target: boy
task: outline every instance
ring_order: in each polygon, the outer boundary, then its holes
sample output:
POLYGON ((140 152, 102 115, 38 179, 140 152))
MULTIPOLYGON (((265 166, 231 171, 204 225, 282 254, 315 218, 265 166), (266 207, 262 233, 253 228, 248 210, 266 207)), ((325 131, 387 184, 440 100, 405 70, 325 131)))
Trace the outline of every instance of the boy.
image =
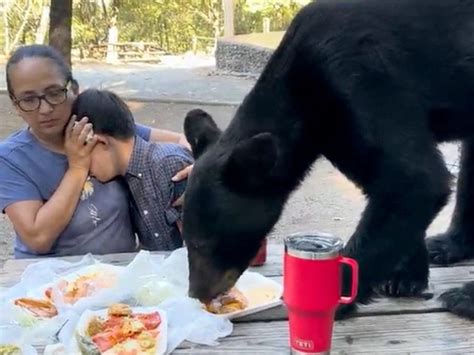
POLYGON ((147 142, 136 135, 133 115, 125 103, 114 93, 104 90, 89 89, 80 94, 73 105, 72 114, 76 116, 76 121, 86 116, 92 124, 97 143, 91 154, 90 175, 102 182, 107 182, 121 175, 128 186, 132 196, 131 201, 131 215, 142 248, 150 250, 172 250, 182 246, 181 230, 181 209, 172 205, 184 192, 186 182, 172 183, 171 178, 186 166, 193 164, 193 159, 190 151, 177 144, 158 144, 147 142))

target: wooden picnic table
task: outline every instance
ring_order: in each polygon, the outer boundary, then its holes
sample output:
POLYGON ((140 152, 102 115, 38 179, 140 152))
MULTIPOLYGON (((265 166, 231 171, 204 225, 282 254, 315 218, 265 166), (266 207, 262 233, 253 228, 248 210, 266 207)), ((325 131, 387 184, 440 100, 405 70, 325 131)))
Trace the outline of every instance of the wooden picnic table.
MULTIPOLYGON (((430 287, 429 291, 435 295, 432 299, 382 298, 370 305, 362 306, 352 318, 335 323, 332 348, 333 354, 386 354, 390 353, 403 354, 425 353, 430 354, 440 353, 445 354, 474 354, 474 322, 460 318, 447 312, 437 300, 437 296, 448 288, 459 286, 474 279, 474 260, 445 268, 432 267, 430 275, 430 287)), ((233 333, 229 336, 220 340, 218 345, 214 347, 199 346, 185 342, 173 353, 236 354, 289 354, 287 316, 284 305, 236 320, 233 333)), ((267 263, 263 266, 250 269, 282 282, 282 264, 283 246, 279 244, 269 244, 268 249, 267 263)), ((0 274, 0 286, 9 287, 18 282, 25 267, 37 261, 37 259, 7 260, 0 274)), ((126 265, 135 257, 135 253, 105 255, 96 257, 104 262, 120 265, 126 265)), ((78 261, 81 256, 61 257, 62 260, 78 261)))
POLYGON ((162 56, 166 54, 164 50, 160 48, 158 44, 154 42, 117 42, 113 43, 105 43, 93 44, 86 46, 81 46, 77 47, 80 53, 80 58, 89 57, 99 59, 105 59, 109 51, 116 52, 117 58, 124 62, 135 61, 133 62, 144 61, 159 61, 162 56))

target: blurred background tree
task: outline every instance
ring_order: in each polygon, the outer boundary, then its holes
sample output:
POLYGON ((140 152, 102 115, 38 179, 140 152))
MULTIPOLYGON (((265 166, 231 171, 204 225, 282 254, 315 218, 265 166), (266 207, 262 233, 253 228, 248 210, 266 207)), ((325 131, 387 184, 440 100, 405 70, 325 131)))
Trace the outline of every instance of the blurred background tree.
MULTIPOLYGON (((69 45, 67 41, 69 25, 72 35, 72 47, 77 49, 83 58, 92 55, 88 48, 107 43, 111 27, 116 26, 119 42, 151 42, 167 53, 178 54, 191 50, 195 37, 213 39, 223 35, 223 11, 222 0, 0 0, 0 10, 2 15, 0 41, 4 54, 8 55, 16 46, 28 43, 51 43, 66 53, 69 45)), ((298 10, 310 0, 234 0, 234 25, 236 34, 244 34, 262 32, 264 18, 268 19, 271 31, 280 31, 285 30, 298 10)))
POLYGON ((73 0, 51 0, 49 19, 49 44, 59 50, 67 60, 70 67, 71 65, 71 58, 72 38, 71 34, 73 11, 73 0))

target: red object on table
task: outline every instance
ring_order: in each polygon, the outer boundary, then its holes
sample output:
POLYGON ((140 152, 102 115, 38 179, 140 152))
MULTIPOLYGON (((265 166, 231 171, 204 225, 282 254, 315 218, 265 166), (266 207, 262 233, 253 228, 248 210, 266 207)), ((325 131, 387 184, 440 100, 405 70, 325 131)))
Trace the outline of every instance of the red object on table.
POLYGON ((288 237, 285 241, 284 268, 284 300, 288 309, 290 336, 290 345, 293 353, 301 354, 330 353, 331 344, 335 312, 340 303, 346 304, 353 302, 357 294, 358 280, 358 265, 355 260, 340 256, 343 245, 342 240, 323 234, 298 234, 288 237), (352 276, 351 295, 347 297, 341 295, 342 283, 342 267, 344 263, 351 267, 352 276))
POLYGON ((264 265, 266 261, 267 249, 267 239, 265 238, 262 242, 261 246, 255 257, 251 262, 250 266, 260 266, 264 265))

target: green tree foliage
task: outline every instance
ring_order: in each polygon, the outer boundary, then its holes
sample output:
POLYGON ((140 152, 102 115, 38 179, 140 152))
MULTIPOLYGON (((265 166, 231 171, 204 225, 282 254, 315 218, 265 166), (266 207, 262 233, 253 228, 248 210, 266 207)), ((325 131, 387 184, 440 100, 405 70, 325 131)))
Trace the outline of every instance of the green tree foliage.
POLYGON ((81 47, 85 47, 89 45, 96 44, 107 41, 107 31, 109 23, 107 7, 104 8, 105 3, 101 3, 101 1, 75 1, 74 4, 73 13, 72 34, 74 46, 81 47))
MULTIPOLYGON (((113 23, 119 28, 119 40, 123 42, 154 42, 165 51, 172 53, 180 53, 191 49, 193 36, 213 38, 223 35, 223 17, 222 0, 74 0, 72 26, 73 47, 86 49, 91 45, 106 43, 109 26, 113 23)), ((285 30, 298 10, 310 0, 235 0, 235 29, 237 34, 243 34, 262 31, 262 24, 265 17, 269 18, 272 31, 285 30)), ((3 44, 5 48, 5 34, 8 38, 7 43, 12 43, 17 39, 18 44, 34 42, 40 19, 43 6, 51 4, 51 0, 0 0, 7 4, 4 8, 7 15, 2 25, 3 44)))
POLYGON ((269 18, 272 31, 280 31, 286 29, 295 15, 307 1, 297 0, 236 0, 235 13, 235 28, 236 34, 245 34, 257 32, 261 32, 263 20, 265 18, 269 18))
POLYGON ((222 17, 221 0, 131 0, 121 2, 118 12, 118 26, 120 30, 119 35, 121 41, 138 41, 155 42, 164 49, 171 52, 182 52, 190 49, 193 36, 212 37, 220 34, 222 26, 222 17))
POLYGON ((11 51, 17 46, 23 43, 30 43, 35 41, 35 37, 40 21, 43 4, 43 0, 0 0, 2 20, 0 21, 1 41, 1 46, 4 52, 7 53, 11 51))

